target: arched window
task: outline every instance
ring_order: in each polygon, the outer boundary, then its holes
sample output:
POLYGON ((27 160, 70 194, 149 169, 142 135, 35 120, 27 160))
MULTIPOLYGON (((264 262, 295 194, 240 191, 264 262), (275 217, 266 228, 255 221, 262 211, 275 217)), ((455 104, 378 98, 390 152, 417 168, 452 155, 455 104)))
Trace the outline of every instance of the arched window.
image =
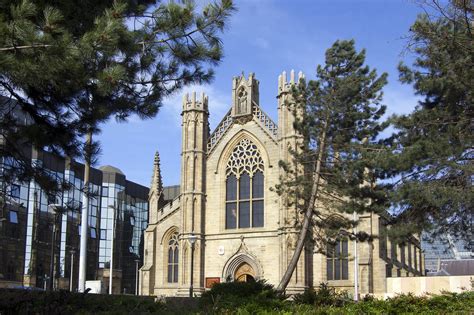
POLYGON ((179 252, 178 233, 176 232, 171 235, 171 236, 169 240, 168 247, 168 283, 177 283, 178 281, 178 272, 179 252))
POLYGON ((225 207, 226 219, 225 225, 226 229, 257 227, 264 227, 264 177, 263 173, 264 169, 264 164, 256 145, 247 139, 242 139, 234 149, 227 164, 226 173, 226 203, 225 207))
POLYGON ((348 280, 348 239, 340 239, 333 243, 328 243, 327 248, 327 280, 348 280))

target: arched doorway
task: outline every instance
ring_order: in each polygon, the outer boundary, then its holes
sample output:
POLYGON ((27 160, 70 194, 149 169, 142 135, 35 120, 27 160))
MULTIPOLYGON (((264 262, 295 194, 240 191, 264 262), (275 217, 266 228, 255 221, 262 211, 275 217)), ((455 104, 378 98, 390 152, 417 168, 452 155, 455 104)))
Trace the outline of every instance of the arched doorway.
POLYGON ((256 258, 247 253, 240 252, 231 257, 227 262, 223 269, 222 278, 227 279, 224 281, 234 281, 232 280, 247 282, 256 281, 262 278, 263 272, 261 266, 257 261, 256 258))
POLYGON ((242 263, 237 269, 234 275, 234 279, 237 281, 242 282, 254 282, 255 280, 255 272, 253 268, 247 263, 242 263))

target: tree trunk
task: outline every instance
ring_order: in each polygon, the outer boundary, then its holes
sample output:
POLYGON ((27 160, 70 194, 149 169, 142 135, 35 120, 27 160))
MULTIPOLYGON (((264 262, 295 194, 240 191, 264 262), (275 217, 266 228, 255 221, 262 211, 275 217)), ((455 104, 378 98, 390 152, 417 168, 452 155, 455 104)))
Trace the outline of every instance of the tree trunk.
POLYGON ((326 133, 329 121, 327 116, 324 127, 320 140, 321 138, 320 144, 318 150, 318 156, 316 162, 316 166, 312 176, 314 180, 313 182, 310 199, 304 216, 303 225, 299 235, 298 241, 295 250, 288 266, 277 288, 278 291, 284 291, 287 287, 293 273, 296 268, 300 255, 301 255, 310 226, 313 210, 318 193, 319 189, 321 165, 326 143, 326 133))

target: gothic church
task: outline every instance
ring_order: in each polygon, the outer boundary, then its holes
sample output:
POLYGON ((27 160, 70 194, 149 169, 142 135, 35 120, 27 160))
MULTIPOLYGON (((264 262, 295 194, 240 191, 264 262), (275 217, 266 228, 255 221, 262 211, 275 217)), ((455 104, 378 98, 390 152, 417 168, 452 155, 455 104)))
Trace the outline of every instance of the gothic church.
MULTIPOLYGON (((292 70, 289 81, 285 72, 279 76, 277 97, 278 115, 278 124, 274 123, 262 110, 259 103, 259 82, 252 73, 247 79, 243 75, 232 79, 232 106, 214 131, 210 134, 208 119, 208 97, 204 94, 198 99, 195 94, 184 96, 182 106, 182 134, 181 179, 179 194, 174 198, 164 202, 159 160, 156 154, 149 199, 150 205, 149 224, 145 233, 144 264, 140 271, 140 294, 157 296, 198 295, 215 283, 233 280, 248 281, 263 279, 276 286, 284 273, 293 254, 298 232, 291 223, 298 214, 294 208, 286 206, 284 200, 271 188, 278 184, 283 171, 279 166, 279 160, 288 161, 292 158, 287 148, 294 147, 299 140, 293 125, 294 120, 291 98, 291 86, 304 75, 300 73, 296 79, 292 70)), ((394 272, 406 276, 420 274, 423 269, 421 251, 415 241, 412 247, 393 245, 385 239, 367 243, 358 243, 358 257, 359 293, 384 293, 386 278, 394 272), (409 265, 399 259, 403 253, 413 256, 409 265)), ((338 257, 327 257, 308 249, 303 251, 286 293, 296 293, 325 281, 334 287, 353 291, 355 266, 351 258, 353 246, 350 241, 344 240, 335 246, 338 257)), ((377 235, 383 219, 371 213, 360 216, 359 228, 377 235)))

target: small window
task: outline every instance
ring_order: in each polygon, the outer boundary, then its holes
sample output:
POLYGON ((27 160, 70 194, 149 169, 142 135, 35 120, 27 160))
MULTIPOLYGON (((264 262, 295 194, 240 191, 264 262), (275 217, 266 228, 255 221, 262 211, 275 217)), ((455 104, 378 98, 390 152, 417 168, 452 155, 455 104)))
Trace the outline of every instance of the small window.
POLYGON ((11 186, 10 195, 12 198, 18 199, 20 198, 20 194, 21 186, 16 184, 12 184, 11 186))
POLYGON ((14 211, 10 211, 10 222, 13 223, 18 224, 18 212, 14 211))
POLYGON ((107 238, 107 230, 105 229, 100 229, 100 239, 102 240, 106 240, 107 238))

